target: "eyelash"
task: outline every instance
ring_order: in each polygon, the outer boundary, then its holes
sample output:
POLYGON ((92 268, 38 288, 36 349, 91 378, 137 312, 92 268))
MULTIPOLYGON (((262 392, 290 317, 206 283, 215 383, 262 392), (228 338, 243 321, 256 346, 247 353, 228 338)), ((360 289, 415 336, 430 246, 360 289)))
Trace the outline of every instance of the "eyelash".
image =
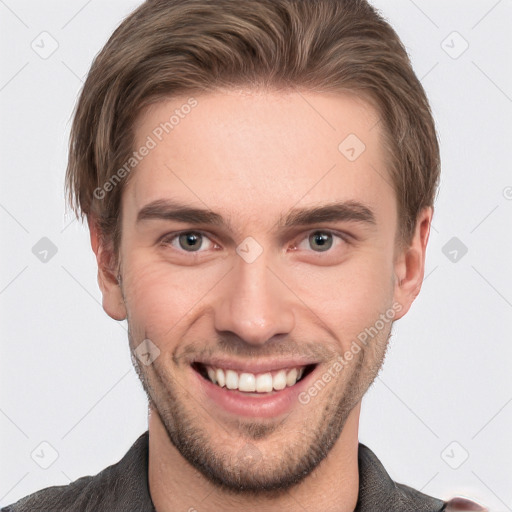
MULTIPOLYGON (((351 238, 348 234, 335 231, 328 229, 315 229, 309 231, 297 244, 293 244, 294 250, 304 240, 309 239, 309 236, 315 233, 328 234, 332 235, 334 238, 338 238, 342 243, 351 244, 351 238)), ((199 234, 204 237, 209 239, 212 244, 218 245, 210 237, 207 233, 199 230, 187 230, 165 235, 160 241, 160 245, 167 247, 171 245, 174 240, 179 238, 180 235, 193 233, 195 234, 199 234)), ((179 252, 186 254, 199 254, 206 251, 197 250, 199 251, 186 251, 180 248, 174 248, 179 252)), ((310 251, 317 254, 328 253, 333 253, 335 241, 332 247, 324 251, 310 251)))

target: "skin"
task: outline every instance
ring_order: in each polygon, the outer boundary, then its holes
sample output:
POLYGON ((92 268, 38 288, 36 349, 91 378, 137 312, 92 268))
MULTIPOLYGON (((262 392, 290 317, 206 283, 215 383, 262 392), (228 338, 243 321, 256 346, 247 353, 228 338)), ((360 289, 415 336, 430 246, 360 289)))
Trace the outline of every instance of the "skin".
MULTIPOLYGON (((130 346, 134 350, 144 339, 150 339, 161 353, 149 366, 132 357, 149 400, 149 488, 157 511, 194 510, 202 511, 233 510, 276 511, 304 509, 310 511, 354 511, 358 495, 358 431, 361 400, 382 366, 393 323, 388 321, 308 404, 295 402, 287 413, 269 418, 239 417, 222 409, 203 393, 189 363, 200 354, 229 356, 241 361, 297 356, 316 358, 315 381, 349 350, 357 336, 376 323, 381 315, 393 310, 393 322, 405 315, 420 290, 433 208, 421 210, 411 243, 404 248, 397 244, 398 220, 396 195, 388 183, 377 113, 370 104, 350 93, 327 94, 232 89, 194 96, 199 104, 139 163, 122 194, 122 236, 119 267, 108 245, 102 243, 93 217, 89 219, 92 246, 98 261, 98 277, 105 311, 116 320, 128 319, 130 346), (373 212, 375 224, 346 220, 325 222, 278 231, 277 220, 294 208, 315 206, 336 201, 359 201, 373 212), (137 222, 137 212, 154 199, 171 198, 195 207, 212 209, 231 222, 231 228, 154 219, 137 222), (198 253, 182 247, 178 236, 164 246, 158 241, 187 230, 204 233, 198 253), (367 147, 352 163, 337 148, 349 134, 355 134, 367 147), (255 239, 264 251, 250 264, 235 251, 247 236, 255 239), (322 250, 309 236, 313 231, 334 232, 330 249, 322 250)), ((156 103, 143 112, 135 125, 136 147, 140 147, 155 127, 189 99, 185 96, 156 103)))

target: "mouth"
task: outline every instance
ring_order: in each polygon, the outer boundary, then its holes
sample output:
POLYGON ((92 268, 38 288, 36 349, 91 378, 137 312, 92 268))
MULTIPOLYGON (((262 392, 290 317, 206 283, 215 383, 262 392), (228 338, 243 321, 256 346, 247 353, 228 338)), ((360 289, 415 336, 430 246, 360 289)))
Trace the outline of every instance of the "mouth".
POLYGON ((306 378, 314 370, 317 365, 316 363, 279 368, 252 372, 233 368, 227 368, 216 365, 207 364, 195 361, 192 365, 192 369, 204 379, 218 388, 222 388, 226 391, 239 392, 249 396, 261 396, 274 394, 295 386, 306 378))

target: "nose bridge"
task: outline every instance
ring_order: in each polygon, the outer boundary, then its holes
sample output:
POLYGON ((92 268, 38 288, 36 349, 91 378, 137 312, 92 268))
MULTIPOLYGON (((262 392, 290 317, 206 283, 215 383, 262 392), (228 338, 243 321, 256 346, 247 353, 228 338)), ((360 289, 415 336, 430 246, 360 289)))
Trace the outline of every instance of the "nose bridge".
POLYGON ((251 344, 263 344, 277 334, 285 334, 290 332, 294 325, 294 319, 290 297, 290 293, 269 267, 270 263, 264 252, 254 259, 246 259, 242 256, 237 259, 222 290, 215 313, 215 326, 218 331, 232 331, 244 341, 251 344))

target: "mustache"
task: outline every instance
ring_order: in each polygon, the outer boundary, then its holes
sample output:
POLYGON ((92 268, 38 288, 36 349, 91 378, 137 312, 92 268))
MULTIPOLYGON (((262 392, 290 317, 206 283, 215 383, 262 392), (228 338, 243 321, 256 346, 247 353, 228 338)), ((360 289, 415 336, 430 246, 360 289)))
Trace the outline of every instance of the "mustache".
POLYGON ((234 356, 240 359, 270 359, 282 357, 303 357, 324 362, 337 358, 340 353, 322 342, 299 342, 294 340, 287 335, 277 335, 263 344, 257 345, 248 343, 236 335, 227 333, 222 335, 216 335, 214 340, 204 341, 194 340, 184 346, 179 347, 173 355, 175 363, 183 362, 190 363, 199 358, 206 359, 216 356, 234 356))

